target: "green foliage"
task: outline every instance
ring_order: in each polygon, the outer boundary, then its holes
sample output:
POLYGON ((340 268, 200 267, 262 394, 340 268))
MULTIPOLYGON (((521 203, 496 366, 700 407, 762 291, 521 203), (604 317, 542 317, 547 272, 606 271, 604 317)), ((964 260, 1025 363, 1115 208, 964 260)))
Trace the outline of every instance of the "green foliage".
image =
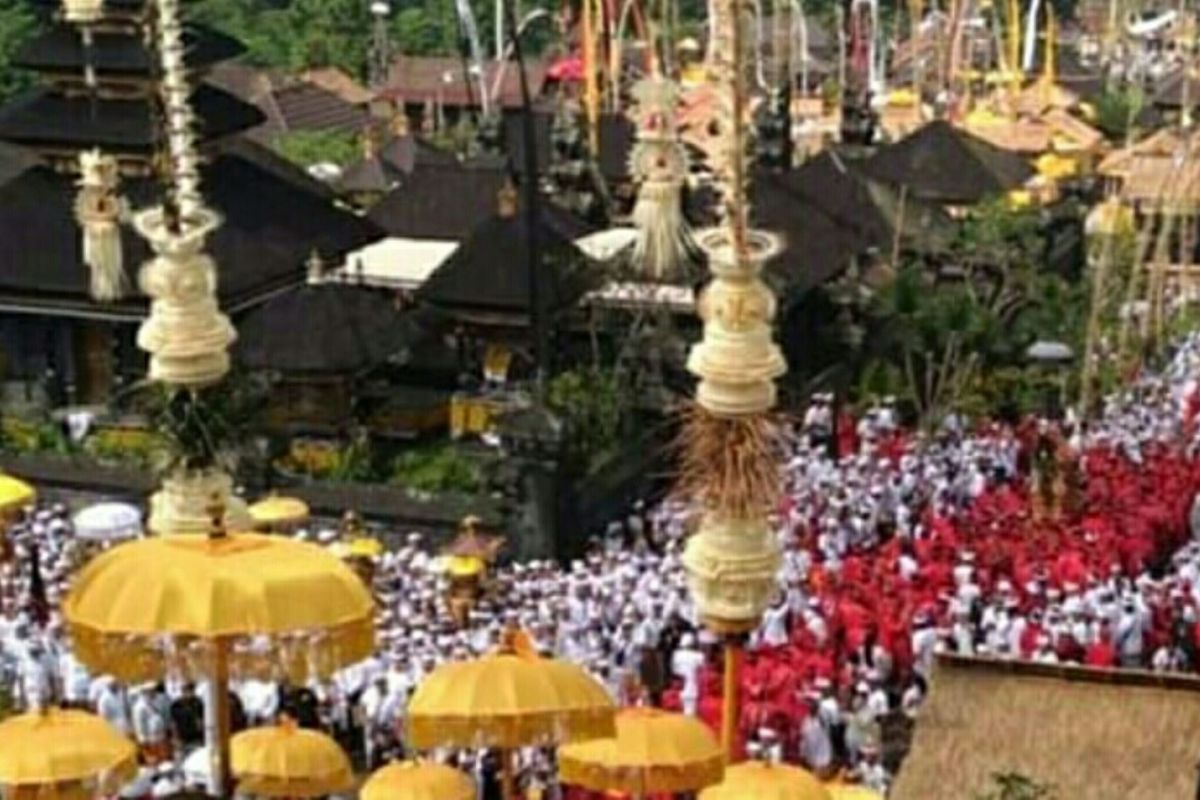
POLYGON ((993 788, 984 793, 976 795, 975 800, 1055 800, 1056 795, 1052 786, 1040 783, 1017 772, 1006 772, 992 774, 993 788))
POLYGON ((622 375, 615 369, 596 366, 584 366, 560 373, 549 383, 547 401, 550 408, 562 418, 567 432, 566 448, 568 459, 585 468, 616 447, 628 410, 626 385, 622 375))
POLYGON ((259 385, 230 375, 219 385, 199 390, 182 389, 157 383, 147 383, 140 391, 136 400, 138 406, 152 421, 154 429, 162 436, 162 468, 166 471, 200 471, 219 466, 228 468, 240 448, 251 420, 263 408, 264 396, 259 385))
POLYGON ((477 126, 467 117, 462 117, 453 126, 449 126, 430 137, 430 142, 435 146, 448 152, 459 154, 463 156, 471 155, 477 150, 478 138, 477 126))
POLYGON ((365 429, 353 438, 351 442, 339 452, 330 476, 333 480, 346 482, 365 481, 373 478, 373 458, 370 439, 365 429))
POLYGON ((6 101, 16 93, 30 86, 32 76, 28 73, 12 66, 12 60, 19 47, 23 45, 35 31, 37 24, 26 0, 0 0, 0 102, 6 101))
POLYGON ((963 224, 947 255, 934 266, 923 263, 903 264, 873 300, 871 311, 881 344, 879 358, 862 374, 861 389, 870 394, 894 393, 908 399, 924 423, 931 423, 953 408, 972 413, 1025 412, 1035 407, 1046 378, 1028 372, 1024 352, 1035 339, 1060 340, 1081 352, 1088 299, 1087 285, 1070 283, 1057 275, 1040 270, 1042 240, 1037 212, 1010 210, 998 204, 979 208, 963 224), (895 391, 896 380, 902 381, 903 391, 895 391))
POLYGON ((409 450, 399 455, 393 462, 391 482, 418 491, 434 493, 451 491, 463 493, 476 493, 482 488, 483 478, 477 465, 462 455, 451 445, 439 445, 431 447, 409 450))
POLYGON ((98 461, 124 464, 145 469, 153 468, 162 463, 167 457, 167 445, 164 439, 152 431, 142 430, 101 429, 87 437, 83 443, 83 451, 98 461))
POLYGON ((315 164, 328 162, 343 166, 352 163, 361 157, 361 150, 356 137, 352 134, 339 131, 311 131, 303 130, 290 132, 277 137, 273 143, 274 148, 284 157, 301 166, 308 167, 315 164))
POLYGON ((317 67, 336 67, 360 79, 364 77, 371 25, 369 4, 358 0, 295 0, 281 7, 255 0, 198 0, 190 9, 191 18, 217 28, 242 41, 247 47, 247 61, 257 65, 295 71, 317 67))
MULTIPOLYGON (((336 67, 361 80, 366 77, 373 20, 366 0, 293 0, 281 7, 258 0, 196 0, 189 11, 194 19, 217 28, 241 40, 248 47, 247 60, 259 66, 295 71, 318 67, 336 67)), ((460 52, 460 30, 453 3, 439 0, 395 0, 389 29, 396 52, 418 55, 457 56, 460 52)), ((471 0, 484 50, 490 50, 494 38, 494 4, 489 0, 471 0)), ((540 23, 530 28, 522 41, 532 55, 542 50, 549 42, 551 25, 540 23)), ((557 7, 542 1, 521 3, 522 12, 541 6, 555 12, 557 7)), ((22 0, 2 0, 19 4, 22 0)))
POLYGON ((1145 101, 1144 93, 1139 87, 1109 89, 1097 98, 1095 103, 1096 119, 1096 126, 1111 139, 1115 141, 1124 141, 1132 129, 1134 122, 1144 105, 1145 101))

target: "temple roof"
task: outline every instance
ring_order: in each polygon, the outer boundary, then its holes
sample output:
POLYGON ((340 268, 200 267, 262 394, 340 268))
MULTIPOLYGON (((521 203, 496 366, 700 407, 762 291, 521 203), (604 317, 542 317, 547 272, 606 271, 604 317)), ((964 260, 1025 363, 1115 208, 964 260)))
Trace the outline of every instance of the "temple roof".
POLYGON ((362 286, 337 283, 312 283, 299 286, 275 296, 246 315, 238 324, 239 336, 235 354, 239 363, 252 369, 270 369, 289 373, 358 374, 378 366, 404 349, 413 339, 414 327, 406 322, 393 303, 390 294, 362 286))
POLYGON ((382 159, 378 154, 355 162, 346 167, 337 181, 337 187, 340 192, 349 194, 358 193, 386 193, 398 185, 404 173, 389 161, 382 159))
MULTIPOLYGON (((96 31, 92 48, 84 48, 80 35, 72 26, 60 24, 48 28, 25 44, 15 55, 13 63, 17 66, 45 73, 70 73, 82 77, 85 67, 90 65, 100 74, 127 76, 152 76, 157 69, 157 64, 141 37, 133 33, 96 31)), ((205 26, 189 25, 184 31, 183 42, 187 52, 187 63, 192 70, 200 70, 212 65, 241 55, 246 50, 240 42, 205 26)))
POLYGON ((509 179, 508 170, 494 166, 479 168, 463 165, 415 169, 407 179, 372 208, 368 215, 371 220, 390 235, 409 238, 458 241, 495 212, 497 192, 509 179))
MULTIPOLYGON (((306 188, 311 180, 302 173, 290 179, 272 156, 257 157, 258 146, 245 142, 216 150, 202 170, 202 190, 208 203, 225 217, 223 225, 211 236, 208 251, 218 264, 218 291, 222 306, 234 312, 262 301, 276 291, 299 284, 305 276, 305 262, 315 249, 327 263, 338 263, 344 255, 382 237, 371 223, 336 206, 328 194, 306 188)), ((88 295, 89 274, 82 262, 81 235, 73 210, 76 191, 73 178, 42 166, 31 166, 0 186, 0 308, 133 320, 144 316, 146 299, 132 290, 129 297, 109 306, 94 303, 88 295)), ((150 254, 147 244, 127 226, 121 231, 129 286, 136 286, 135 273, 150 254)), ((146 207, 160 196, 159 187, 150 180, 131 179, 121 183, 120 190, 132 209, 146 207)))
MULTIPOLYGON (((93 101, 87 97, 68 97, 43 87, 29 91, 0 108, 0 138, 32 148, 57 147, 76 149, 98 147, 115 154, 147 155, 158 147, 158 137, 153 120, 152 100, 148 97, 124 100, 106 98, 93 101)), ((202 84, 192 94, 192 106, 197 118, 197 131, 201 141, 217 139, 259 124, 263 119, 258 110, 221 90, 202 84)))
MULTIPOLYGON (((462 59, 456 56, 451 57, 400 55, 391 64, 386 85, 379 94, 380 98, 400 101, 407 105, 439 104, 450 107, 476 106, 480 102, 478 87, 474 79, 469 86, 465 81, 465 73, 462 59)), ((522 106, 519 71, 514 62, 508 62, 500 75, 501 66, 494 61, 484 63, 485 84, 491 91, 496 85, 496 78, 501 78, 496 98, 498 107, 515 108, 522 106)), ((548 63, 530 59, 525 64, 528 86, 534 100, 541 95, 545 86, 548 63)))
POLYGON ((452 153, 437 147, 411 134, 392 136, 374 155, 367 155, 347 166, 337 184, 339 191, 346 193, 384 193, 396 188, 419 168, 437 167, 453 169, 459 167, 459 159, 452 153))
POLYGON ((973 204, 1021 186, 1035 173, 1028 161, 1020 156, 1000 149, 956 128, 947 121, 933 121, 899 142, 882 147, 861 165, 864 174, 882 182, 905 187, 910 197, 931 202, 950 204, 973 204))
POLYGON ((891 248, 898 229, 906 244, 915 239, 926 244, 943 237, 948 240, 953 223, 940 207, 915 199, 900 199, 898 190, 862 175, 854 162, 845 159, 834 151, 828 150, 805 162, 800 168, 778 175, 784 185, 800 199, 820 209, 837 224, 849 230, 867 247, 891 248))
POLYGON ((454 153, 436 146, 412 134, 394 136, 384 143, 379 152, 379 157, 405 174, 411 173, 419 166, 429 166, 452 167, 458 165, 459 160, 454 153))
POLYGON ((851 259, 866 249, 867 243, 820 208, 805 200, 789 187, 787 176, 766 170, 756 170, 751 180, 751 216, 754 226, 782 238, 784 246, 778 256, 766 264, 766 275, 781 283, 783 292, 797 296, 836 277, 849 266, 851 259))
POLYGON ((1129 800, 1133 798, 1194 798, 1197 784, 1194 732, 1200 723, 1200 683, 1194 676, 1078 667, 941 655, 933 671, 928 695, 917 721, 911 749, 888 796, 898 800, 981 797, 994 788, 997 773, 1017 773, 1052 787, 1054 797, 1096 800, 1129 800))
MULTIPOLYGON (((453 311, 528 315, 530 311, 530 284, 527 227, 520 209, 509 215, 494 212, 471 232, 462 243, 430 276, 416 293, 418 299, 432 306, 453 311)), ((543 274, 544 307, 552 314, 575 304, 601 277, 596 266, 571 240, 549 223, 545 210, 540 219, 539 242, 543 274)), ((547 210, 550 204, 541 204, 540 209, 547 210)))

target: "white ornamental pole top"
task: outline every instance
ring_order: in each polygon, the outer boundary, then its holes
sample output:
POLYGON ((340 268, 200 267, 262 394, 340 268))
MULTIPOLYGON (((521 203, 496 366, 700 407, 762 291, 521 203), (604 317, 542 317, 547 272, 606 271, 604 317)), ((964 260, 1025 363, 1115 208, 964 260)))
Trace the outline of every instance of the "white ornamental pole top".
POLYGON ((150 378, 175 387, 197 389, 218 383, 229 371, 228 348, 237 336, 230 322, 218 307, 216 266, 203 250, 207 237, 220 226, 220 216, 205 206, 199 188, 199 159, 193 129, 194 115, 192 111, 177 0, 157 0, 159 49, 162 73, 161 87, 165 118, 170 197, 160 206, 136 213, 133 224, 154 250, 155 257, 143 267, 140 277, 141 288, 151 299, 150 314, 138 333, 138 345, 151 354, 150 378))
POLYGON ((69 23, 78 24, 90 24, 96 22, 103 16, 103 0, 63 0, 62 7, 63 18, 69 23))
POLYGON ((776 400, 775 380, 787 367, 771 333, 776 300, 759 276, 765 261, 777 252, 778 241, 769 234, 750 230, 747 191, 749 156, 747 56, 750 10, 745 0, 720 0, 715 70, 722 103, 716 122, 724 143, 719 175, 723 197, 724 225, 699 234, 698 245, 707 253, 713 277, 697 303, 704 326, 703 338, 691 350, 686 367, 699 378, 694 407, 687 422, 682 467, 685 488, 703 505, 704 514, 696 534, 689 541, 683 557, 696 607, 709 628, 724 635, 753 631, 778 588, 776 578, 781 555, 765 515, 780 492, 778 430, 768 415, 776 400))

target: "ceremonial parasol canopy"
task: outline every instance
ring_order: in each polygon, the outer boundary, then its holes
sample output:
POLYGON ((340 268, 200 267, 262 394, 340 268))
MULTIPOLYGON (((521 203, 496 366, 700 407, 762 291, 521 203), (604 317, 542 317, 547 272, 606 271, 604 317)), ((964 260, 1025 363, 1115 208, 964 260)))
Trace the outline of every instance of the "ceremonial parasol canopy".
POLYGON ((474 800, 477 795, 476 783, 468 776, 457 770, 439 764, 405 761, 388 765, 372 774, 360 791, 360 800, 474 800))
POLYGON ((731 766, 726 770, 723 782, 700 793, 699 800, 832 800, 831 787, 827 787, 808 771, 794 766, 757 761, 750 761, 731 766))
POLYGON ((210 671, 203 653, 203 641, 219 640, 230 645, 229 664, 233 674, 277 679, 281 672, 300 683, 315 673, 323 675, 370 656, 373 644, 373 601, 354 571, 318 546, 261 534, 231 534, 212 537, 164 537, 123 544, 94 559, 78 575, 62 607, 78 656, 91 670, 135 682, 159 678, 173 669, 200 679, 210 671))
POLYGON ((0 786, 18 793, 38 787, 57 787, 63 784, 87 784, 103 791, 114 791, 136 774, 136 746, 100 717, 79 711, 51 709, 10 718, 0 724, 0 786))
POLYGON ((583 670, 571 663, 541 658, 532 652, 519 632, 508 631, 506 644, 496 652, 471 661, 451 662, 439 666, 419 684, 410 701, 407 714, 407 742, 415 748, 460 747, 512 749, 525 746, 559 744, 614 735, 614 705, 606 689, 583 670))
POLYGON ((384 553, 384 544, 377 539, 369 537, 359 537, 348 541, 340 541, 335 543, 329 548, 330 552, 341 559, 358 558, 377 558, 384 553))
POLYGON ((350 761, 335 740, 321 732, 298 728, 292 720, 284 720, 280 725, 254 728, 235 735, 231 742, 232 772, 237 779, 239 793, 267 797, 289 797, 304 798, 343 793, 353 788, 354 776, 350 761))
POLYGON ((168 675, 208 681, 216 723, 209 735, 210 793, 222 795, 228 778, 229 716, 227 687, 230 675, 276 680, 283 676, 298 684, 369 657, 374 646, 373 603, 370 593, 348 566, 318 546, 267 535, 226 533, 223 504, 212 504, 213 525, 207 538, 172 536, 121 544, 93 560, 77 575, 62 608, 76 655, 92 672, 109 674, 129 682, 156 680, 168 675))
POLYGON ((256 527, 265 528, 302 524, 310 518, 310 507, 300 498, 272 495, 255 503, 248 508, 251 518, 256 527))
POLYGON ((143 532, 143 521, 141 511, 131 504, 116 502, 106 502, 92 505, 81 511, 72 519, 75 536, 79 539, 97 542, 113 542, 136 538, 143 532))
POLYGON ((0 474, 0 513, 16 510, 34 503, 36 499, 36 492, 33 487, 21 480, 8 475, 0 474))
POLYGON ((693 717, 649 708, 629 708, 616 715, 616 737, 585 742, 564 747, 559 751, 559 772, 562 782, 601 792, 624 792, 639 797, 648 794, 690 792, 719 783, 725 773, 725 757, 718 741, 706 725, 693 717))

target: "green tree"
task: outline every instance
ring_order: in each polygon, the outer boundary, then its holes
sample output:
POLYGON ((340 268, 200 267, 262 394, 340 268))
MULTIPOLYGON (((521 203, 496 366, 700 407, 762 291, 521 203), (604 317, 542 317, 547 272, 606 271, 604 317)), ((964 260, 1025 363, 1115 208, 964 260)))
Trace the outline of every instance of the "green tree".
POLYGON ((198 0, 189 10, 191 18, 214 27, 240 40, 247 48, 247 60, 252 64, 295 71, 317 67, 336 67, 358 78, 364 77, 371 30, 369 4, 360 0, 294 0, 282 8, 254 0, 198 0))
POLYGON ((617 446, 622 426, 629 409, 626 390, 620 373, 615 369, 597 366, 584 366, 560 373, 549 383, 548 404, 564 421, 567 431, 567 455, 579 467, 585 470, 597 460, 617 446))
POLYGON ((1024 369, 1026 347, 1038 338, 1059 339, 1078 347, 1083 331, 1087 289, 1069 284, 1059 276, 1039 270, 1042 243, 1037 212, 1012 211, 999 204, 982 207, 966 220, 948 252, 931 265, 925 262, 903 263, 892 280, 872 299, 870 311, 884 365, 872 364, 867 371, 873 383, 882 383, 887 376, 901 375, 907 397, 924 424, 932 422, 953 408, 980 410, 991 399, 1026 393, 987 385, 987 377, 1000 368, 1024 369))
POLYGON ((1124 141, 1134 126, 1135 121, 1145 103, 1145 96, 1141 89, 1135 87, 1109 89, 1099 96, 1095 102, 1096 126, 1111 139, 1115 141, 1124 141))
POLYGON ((32 78, 30 74, 13 66, 12 61, 19 48, 32 36, 38 25, 25 0, 0 0, 0 102, 7 100, 13 95, 29 86, 32 78))
POLYGON ((295 131, 276 137, 273 145, 277 152, 300 166, 307 167, 320 163, 331 163, 344 166, 357 160, 361 155, 361 149, 356 137, 352 134, 338 131, 295 131))

